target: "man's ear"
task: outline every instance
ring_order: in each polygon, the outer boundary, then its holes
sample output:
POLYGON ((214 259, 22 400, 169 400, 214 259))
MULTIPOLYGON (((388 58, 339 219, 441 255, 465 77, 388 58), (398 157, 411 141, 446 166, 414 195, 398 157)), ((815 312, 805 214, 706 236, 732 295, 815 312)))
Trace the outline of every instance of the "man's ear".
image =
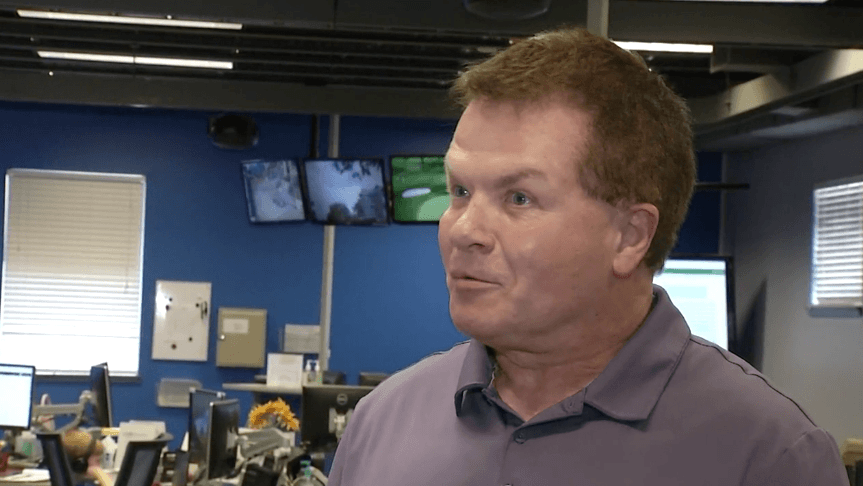
POLYGON ((646 202, 632 205, 619 207, 619 222, 620 237, 613 265, 614 274, 619 277, 624 278, 632 274, 640 264, 648 250, 655 234, 659 219, 659 210, 653 205, 646 202))

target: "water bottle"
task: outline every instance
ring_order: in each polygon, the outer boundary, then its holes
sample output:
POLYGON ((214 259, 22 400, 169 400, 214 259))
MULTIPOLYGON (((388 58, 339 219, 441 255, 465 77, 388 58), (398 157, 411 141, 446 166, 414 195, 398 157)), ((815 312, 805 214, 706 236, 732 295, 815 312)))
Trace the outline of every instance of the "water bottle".
POLYGON ((311 465, 309 460, 301 460, 301 475, 293 481, 292 486, 320 486, 320 482, 313 478, 312 473, 311 465))

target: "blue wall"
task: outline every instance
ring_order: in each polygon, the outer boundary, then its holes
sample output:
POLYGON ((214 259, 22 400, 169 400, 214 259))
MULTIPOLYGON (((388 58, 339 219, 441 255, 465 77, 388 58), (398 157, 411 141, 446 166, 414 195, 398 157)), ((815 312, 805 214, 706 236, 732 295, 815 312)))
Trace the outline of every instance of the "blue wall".
MULTIPOLYGON (((146 228, 144 259, 140 380, 114 384, 115 422, 137 419, 166 421, 169 431, 179 438, 185 433, 187 409, 157 408, 155 397, 157 382, 164 377, 197 379, 207 388, 220 389, 223 382, 249 382, 264 369, 215 368, 215 332, 211 331, 207 363, 151 360, 155 280, 212 281, 212 307, 252 307, 268 309, 268 351, 277 351, 279 328, 286 323, 318 323, 319 315, 323 227, 310 223, 255 225, 248 222, 240 168, 241 160, 309 156, 311 115, 253 114, 260 130, 260 142, 252 149, 237 151, 214 148, 206 134, 207 120, 213 113, 203 112, 64 106, 0 102, 2 168, 32 168, 145 174, 147 181, 146 228)), ((392 225, 385 227, 338 227, 336 236, 330 369, 345 371, 352 383, 360 370, 393 372, 465 338, 449 322, 445 282, 437 246, 436 225, 392 225)), ((358 117, 341 117, 341 156, 386 156, 397 153, 444 153, 455 123, 449 121, 358 117)), ((698 193, 694 199, 676 250, 684 252, 716 252, 719 244, 719 193, 698 193)), ((75 402, 86 381, 41 379, 36 393, 49 393, 54 403, 75 402)), ((721 155, 700 153, 699 179, 720 181, 721 155)), ((240 398, 245 413, 252 402, 248 393, 228 392, 230 397, 240 398)), ((326 123, 321 129, 321 147, 326 147, 326 123)), ((103 361, 94 354, 93 363, 103 361)))

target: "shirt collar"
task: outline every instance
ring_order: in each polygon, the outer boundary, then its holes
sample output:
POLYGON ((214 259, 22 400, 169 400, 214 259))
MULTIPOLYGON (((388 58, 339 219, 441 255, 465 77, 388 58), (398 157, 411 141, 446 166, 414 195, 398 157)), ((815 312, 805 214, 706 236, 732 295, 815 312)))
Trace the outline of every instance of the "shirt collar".
MULTIPOLYGON (((670 300, 664 289, 654 284, 653 288, 656 304, 640 328, 609 363, 599 376, 583 391, 584 402, 612 418, 623 421, 646 419, 655 406, 678 364, 691 334, 682 316, 670 300)), ((466 392, 473 390, 481 390, 491 384, 493 365, 485 345, 471 338, 463 362, 454 399, 457 416, 461 414, 466 392)))
POLYGON ((648 418, 679 363, 691 336, 690 330, 677 308, 673 305, 664 289, 654 284, 653 290, 657 300, 656 304, 641 327, 610 362, 602 372, 585 390, 585 403, 618 420, 640 420, 648 418))

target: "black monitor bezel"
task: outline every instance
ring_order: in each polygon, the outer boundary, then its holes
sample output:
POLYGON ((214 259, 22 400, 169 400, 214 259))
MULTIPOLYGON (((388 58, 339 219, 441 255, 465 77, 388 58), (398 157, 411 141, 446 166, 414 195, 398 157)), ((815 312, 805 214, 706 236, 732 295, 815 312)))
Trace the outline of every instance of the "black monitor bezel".
POLYGON ((233 427, 237 435, 239 433, 240 407, 238 399, 227 399, 210 403, 209 434, 206 461, 206 473, 207 479, 215 479, 233 475, 237 467, 237 454, 240 443, 236 442, 232 448, 234 452, 233 457, 233 462, 229 467, 225 463, 231 460, 228 454, 227 441, 228 435, 233 427), (226 415, 230 413, 232 417, 236 417, 236 423, 228 423, 229 418, 222 422, 222 413, 226 409, 226 415), (213 433, 215 431, 225 433, 223 434, 213 433), (225 447, 219 447, 223 441, 225 447), (216 456, 217 453, 225 456, 216 456), (213 466, 218 464, 218 468, 213 466))
POLYGON ((294 157, 288 158, 281 158, 277 160, 247 160, 241 162, 241 174, 246 200, 246 211, 248 222, 255 225, 284 224, 291 224, 304 223, 309 221, 309 215, 308 198, 306 192, 304 165, 302 159, 294 157), (245 174, 245 167, 250 164, 262 162, 286 162, 295 166, 297 170, 298 178, 298 183, 300 187, 301 198, 301 202, 303 206, 303 218, 299 219, 293 219, 266 221, 253 221, 249 212, 252 202, 250 198, 250 189, 245 174))
POLYGON ((63 446, 61 433, 55 432, 37 432, 37 437, 42 447, 44 457, 48 465, 49 473, 51 472, 51 458, 55 459, 59 469, 58 474, 49 474, 50 478, 49 477, 51 486, 75 486, 75 477, 72 471, 71 464, 63 446))
POLYGON ((156 439, 152 440, 134 440, 129 442, 124 452, 123 459, 113 486, 128 486, 129 481, 135 468, 140 466, 140 460, 138 460, 138 454, 142 451, 149 451, 155 453, 155 461, 146 472, 144 485, 152 485, 154 481, 161 459, 161 451, 167 443, 168 439, 156 439))
POLYGON ((337 441, 334 434, 329 431, 329 405, 335 404, 337 411, 355 408, 360 399, 376 388, 372 386, 342 385, 328 385, 319 384, 303 386, 300 419, 300 428, 301 440, 306 449, 312 451, 330 451, 336 449, 337 441), (341 391, 349 393, 347 402, 343 404, 338 403, 338 395, 341 391), (326 406, 327 421, 322 420, 321 411, 326 406), (315 413, 309 413, 312 409, 315 413), (311 434, 313 439, 308 438, 311 434))
POLYGON ((394 154, 389 156, 387 168, 390 175, 390 183, 388 187, 390 203, 389 202, 390 212, 390 217, 393 222, 404 225, 439 225, 439 220, 427 221, 403 220, 397 219, 395 208, 397 200, 393 181, 394 174, 392 162, 393 158, 424 157, 438 157, 444 159, 444 166, 446 158, 445 154, 394 154))
POLYGON ((112 428, 114 423, 113 418, 112 403, 113 399, 112 394, 108 364, 106 362, 91 366, 90 372, 90 389, 93 398, 92 402, 94 413, 94 419, 99 427, 108 428, 112 428))
POLYGON ((30 394, 27 398, 28 408, 27 421, 26 425, 10 424, 4 424, 0 423, 0 429, 15 431, 21 431, 29 429, 31 427, 33 416, 33 405, 35 394, 35 386, 36 370, 35 366, 7 363, 0 363, 0 367, 12 367, 19 368, 23 370, 26 369, 30 371, 30 394))
POLYGON ((379 227, 389 225, 391 218, 391 205, 389 183, 387 175, 387 166, 384 158, 378 157, 315 157, 301 159, 302 173, 302 189, 307 220, 313 223, 323 225, 346 226, 373 227, 379 227), (385 221, 381 222, 366 223, 362 222, 339 222, 321 221, 316 217, 312 208, 311 199, 312 195, 308 183, 308 173, 307 166, 309 163, 330 162, 335 162, 337 161, 371 161, 376 163, 380 166, 383 188, 382 192, 386 209, 385 214, 385 221))
POLYGON ((187 432, 188 436, 187 449, 189 454, 188 459, 189 463, 197 464, 206 461, 207 455, 207 446, 209 439, 210 413, 212 402, 224 400, 226 396, 226 392, 207 389, 191 387, 189 393, 189 401, 188 428, 187 432), (206 414, 207 436, 202 439, 197 437, 197 430, 194 423, 195 415, 195 396, 206 396, 210 397, 205 406, 202 405, 206 414), (202 445, 199 449, 195 444, 202 445), (199 442, 192 442, 197 440, 199 442))
POLYGON ((737 336, 736 309, 735 281, 734 260, 732 256, 709 253, 673 253, 668 256, 666 260, 695 260, 724 261, 726 269, 726 281, 727 327, 728 351, 736 355, 740 356, 740 343, 737 336))

